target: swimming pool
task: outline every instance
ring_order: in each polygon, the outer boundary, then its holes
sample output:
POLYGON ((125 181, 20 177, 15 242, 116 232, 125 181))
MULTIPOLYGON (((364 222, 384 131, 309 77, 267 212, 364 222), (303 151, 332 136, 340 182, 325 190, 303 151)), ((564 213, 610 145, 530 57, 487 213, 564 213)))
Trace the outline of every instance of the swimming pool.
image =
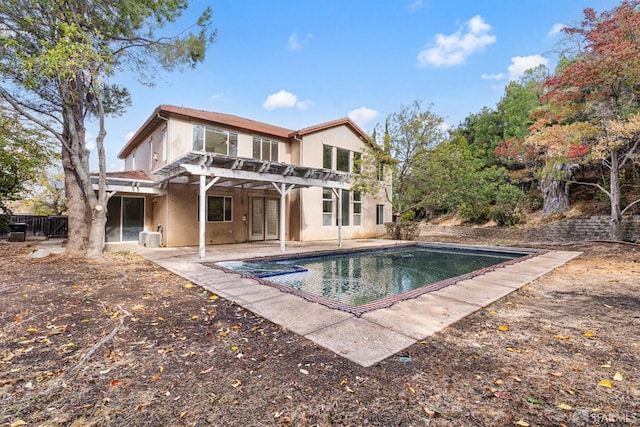
POLYGON ((390 305, 399 300, 410 298, 448 286, 460 281, 533 255, 532 251, 520 250, 494 250, 459 247, 447 247, 424 244, 413 244, 388 248, 353 251, 343 251, 283 258, 282 256, 249 260, 216 262, 207 265, 253 278, 263 283, 328 306, 357 314, 390 305))

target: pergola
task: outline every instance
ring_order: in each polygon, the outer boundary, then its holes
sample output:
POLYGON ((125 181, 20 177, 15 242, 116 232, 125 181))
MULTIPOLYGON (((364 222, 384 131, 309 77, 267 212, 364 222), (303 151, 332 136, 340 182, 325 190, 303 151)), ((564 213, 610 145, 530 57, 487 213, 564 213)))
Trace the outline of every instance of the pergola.
MULTIPOLYGON (((294 188, 315 187, 330 188, 338 199, 338 207, 341 200, 341 191, 350 189, 349 179, 351 175, 346 172, 308 167, 248 158, 232 157, 220 154, 196 151, 192 151, 167 165, 153 172, 165 186, 168 182, 179 177, 188 176, 198 177, 199 193, 199 259, 205 258, 206 191, 215 185, 229 187, 274 189, 280 194, 280 209, 279 222, 280 246, 281 252, 285 252, 286 197, 294 188)), ((342 246, 342 226, 341 209, 337 209, 338 225, 338 243, 342 246)))

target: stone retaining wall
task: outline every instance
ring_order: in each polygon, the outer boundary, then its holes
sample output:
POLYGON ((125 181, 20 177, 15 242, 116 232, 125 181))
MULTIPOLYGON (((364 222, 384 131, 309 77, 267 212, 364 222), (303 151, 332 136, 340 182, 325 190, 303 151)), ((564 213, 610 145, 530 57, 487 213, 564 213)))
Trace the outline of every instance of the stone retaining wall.
MULTIPOLYGON (((487 227, 483 228, 464 226, 453 226, 421 225, 421 235, 427 235, 435 233, 450 234, 461 236, 487 239, 532 241, 547 242, 569 242, 589 240, 610 240, 610 216, 594 216, 593 217, 574 219, 566 219, 531 229, 522 229, 499 227, 487 227)), ((640 242, 640 214, 623 218, 624 241, 640 242)))

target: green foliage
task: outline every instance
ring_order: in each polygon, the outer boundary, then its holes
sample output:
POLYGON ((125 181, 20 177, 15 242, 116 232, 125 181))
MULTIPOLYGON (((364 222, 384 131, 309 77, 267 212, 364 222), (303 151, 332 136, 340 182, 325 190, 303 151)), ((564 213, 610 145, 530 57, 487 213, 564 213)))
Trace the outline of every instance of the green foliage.
POLYGON ((519 189, 512 185, 502 185, 497 188, 497 191, 495 197, 495 202, 490 209, 489 218, 496 222, 499 225, 512 226, 518 224, 522 219, 524 215, 520 207, 526 195, 519 189))
POLYGON ((123 87, 109 82, 118 72, 131 71, 139 81, 152 85, 158 80, 159 68, 170 71, 184 67, 193 67, 203 60, 206 47, 216 37, 216 31, 211 29, 212 11, 207 7, 193 26, 175 36, 169 35, 163 27, 176 21, 188 7, 187 0, 70 0, 62 2, 55 0, 5 0, 0 8, 0 96, 24 117, 34 122, 57 139, 60 144, 66 177, 70 227, 78 227, 70 235, 68 250, 81 253, 86 249, 94 256, 102 250, 104 229, 98 223, 106 220, 105 210, 95 210, 96 205, 105 206, 108 198, 105 185, 106 167, 104 145, 106 116, 121 114, 130 103, 129 92, 123 87), (87 118, 97 119, 99 127, 96 143, 99 169, 97 193, 91 183, 88 154, 85 143, 87 118))
POLYGON ((388 201, 392 203, 393 211, 403 215, 417 207, 410 203, 416 188, 415 177, 419 170, 417 166, 428 151, 444 140, 444 133, 442 129, 443 119, 431 111, 432 106, 423 107, 420 101, 415 100, 411 105, 401 107, 400 112, 391 114, 385 122, 384 130, 376 129, 373 134, 373 144, 363 153, 361 173, 356 175, 352 183, 354 191, 372 194, 377 197, 383 197, 388 201), (393 194, 383 193, 386 188, 389 170, 391 174, 393 185, 393 194), (379 181, 378 165, 384 165, 386 178, 379 181), (381 145, 374 139, 380 132, 383 136, 381 145))
POLYGON ((8 110, 0 105, 0 214, 6 214, 10 212, 9 203, 19 199, 22 193, 29 184, 35 182, 39 174, 55 160, 56 156, 49 140, 40 132, 20 120, 15 114, 11 114, 8 110))
POLYGON ((419 206, 432 212, 441 213, 455 212, 460 216, 473 222, 481 222, 492 219, 501 224, 512 224, 517 222, 518 217, 515 213, 515 206, 523 196, 521 191, 509 183, 508 172, 503 168, 494 166, 485 167, 483 159, 474 156, 474 153, 463 138, 441 144, 429 152, 420 166, 420 189, 421 199, 417 202, 419 206))

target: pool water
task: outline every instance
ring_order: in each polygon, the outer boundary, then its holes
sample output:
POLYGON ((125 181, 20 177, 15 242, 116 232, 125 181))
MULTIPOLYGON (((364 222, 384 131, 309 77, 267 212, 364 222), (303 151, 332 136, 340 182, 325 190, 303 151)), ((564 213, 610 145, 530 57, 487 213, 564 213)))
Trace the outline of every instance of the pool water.
POLYGON ((424 287, 521 257, 528 254, 520 251, 508 252, 431 247, 419 245, 405 247, 342 253, 333 255, 313 256, 280 260, 271 260, 217 262, 217 266, 240 273, 247 274, 281 286, 353 307, 357 307, 392 296, 404 294, 424 287))

